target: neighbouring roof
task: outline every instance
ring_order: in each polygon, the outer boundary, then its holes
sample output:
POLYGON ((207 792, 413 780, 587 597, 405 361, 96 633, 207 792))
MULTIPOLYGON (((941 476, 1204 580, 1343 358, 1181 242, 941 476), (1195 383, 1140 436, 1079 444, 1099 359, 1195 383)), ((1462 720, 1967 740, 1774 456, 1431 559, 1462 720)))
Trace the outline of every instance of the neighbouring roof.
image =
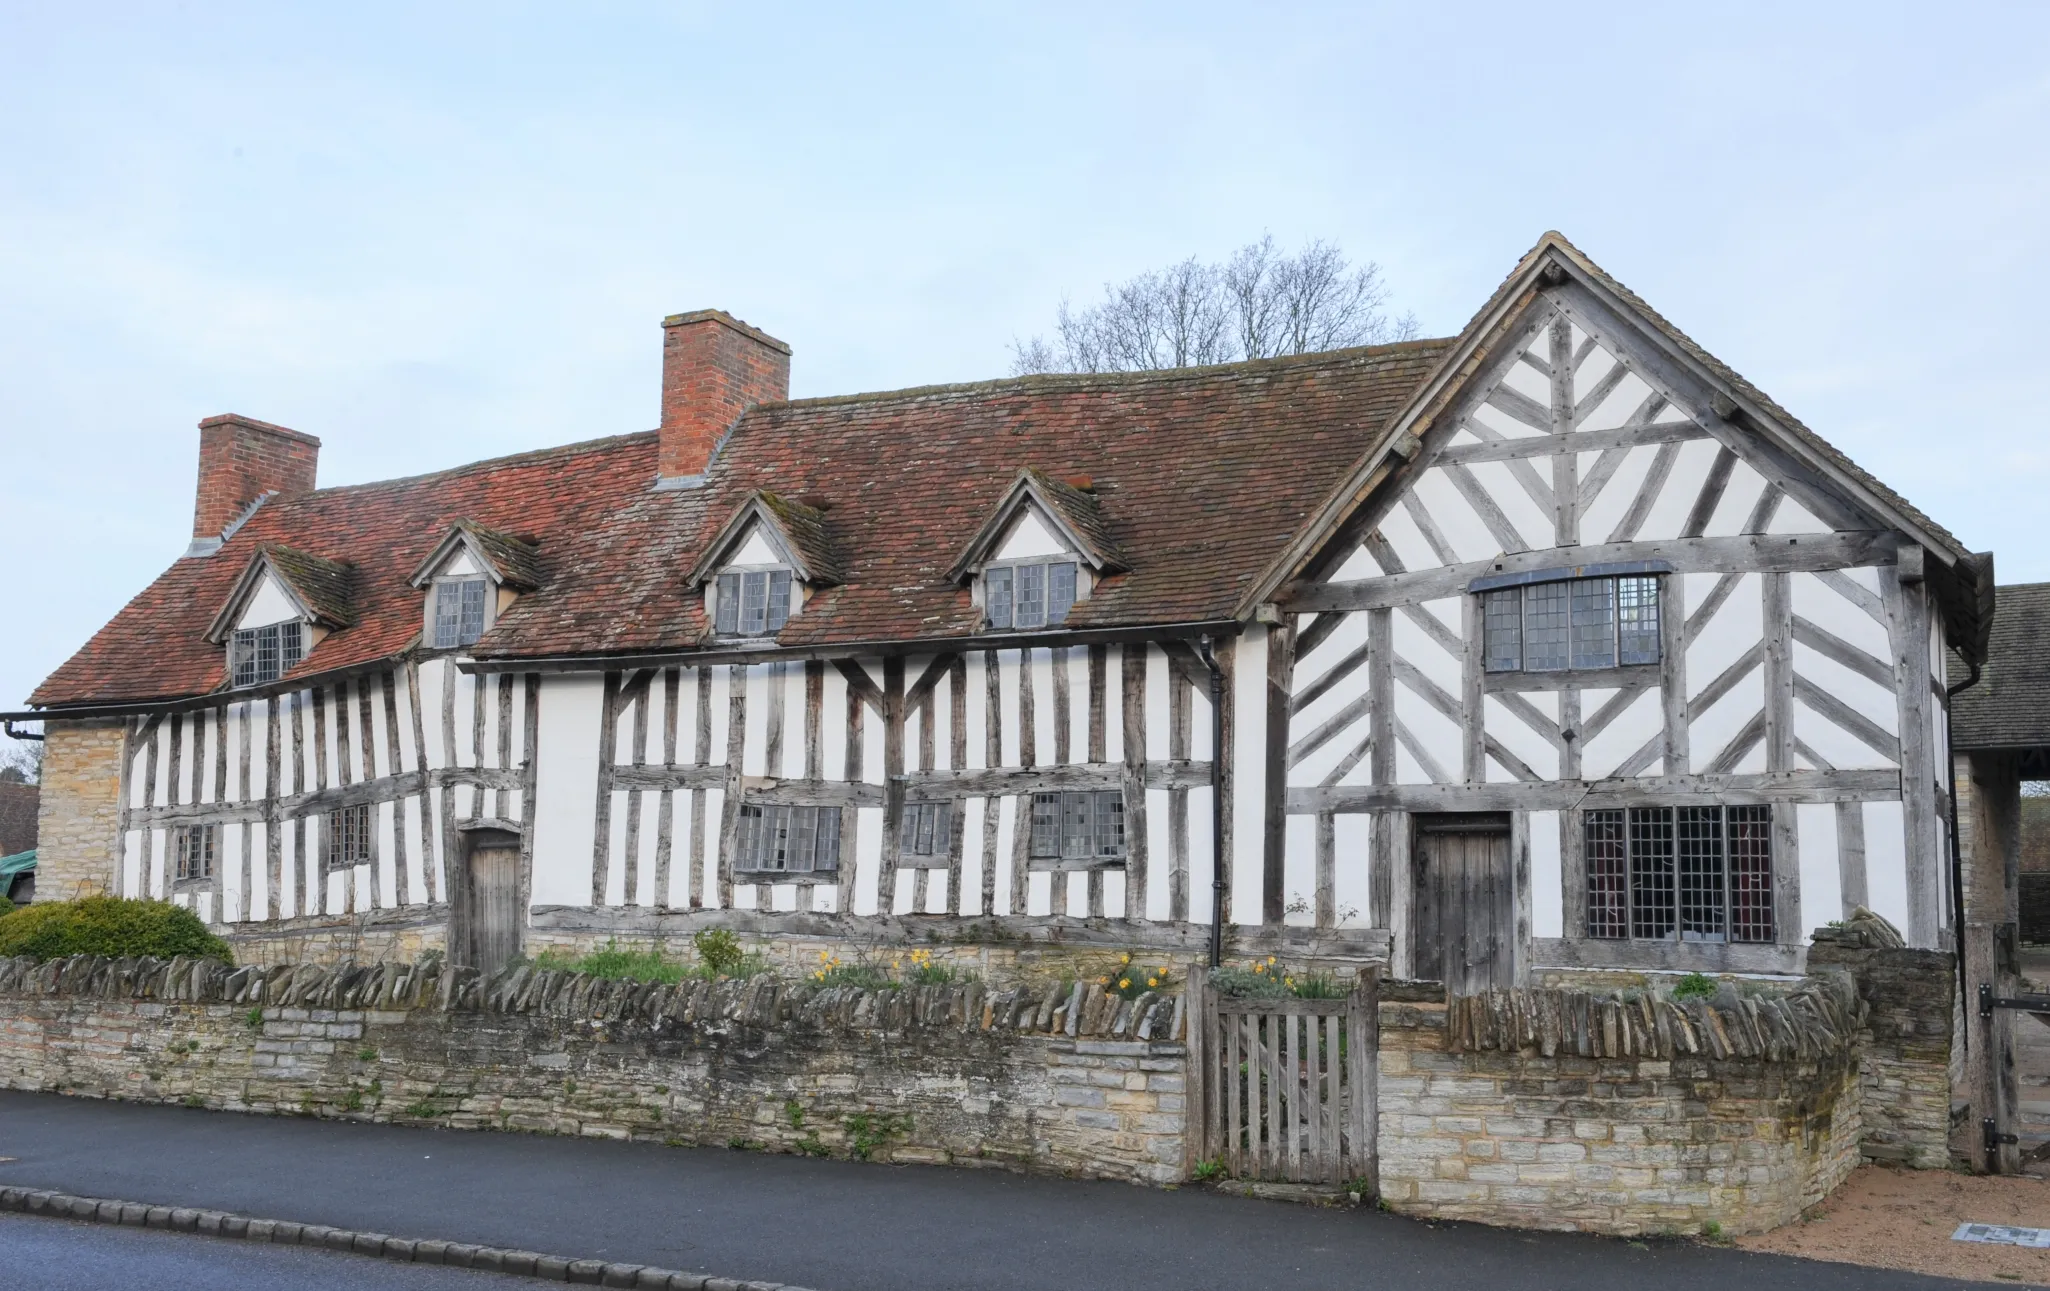
MULTIPOLYGON (((1986 660, 1979 683, 1955 695, 1952 708, 1953 742, 1958 749, 2050 749, 2050 583, 1999 586, 1995 594, 1997 613, 1993 619, 1986 660)), ((1952 662, 1952 685, 1962 681, 1966 674, 1952 662)))

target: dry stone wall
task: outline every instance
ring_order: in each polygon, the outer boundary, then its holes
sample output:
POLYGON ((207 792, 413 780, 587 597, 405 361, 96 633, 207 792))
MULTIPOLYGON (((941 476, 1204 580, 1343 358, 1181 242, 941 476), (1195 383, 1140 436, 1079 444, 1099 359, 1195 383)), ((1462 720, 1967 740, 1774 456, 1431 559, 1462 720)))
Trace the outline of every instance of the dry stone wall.
POLYGON ((1179 996, 1125 1001, 1092 989, 987 991, 976 984, 883 990, 799 987, 766 974, 744 981, 639 984, 522 967, 481 981, 471 970, 402 964, 228 968, 216 961, 79 959, 0 962, 0 1079, 8 1087, 252 1111, 768 1149, 883 1160, 993 1165, 1163 1184, 1183 1177, 1184 1061, 1179 996))
POLYGON ((1909 949, 1887 944, 1866 927, 1818 928, 1808 953, 1811 972, 1848 971, 1867 1009, 1859 1047, 1865 1137, 1863 1151, 1869 1159, 1920 1168, 1942 1168, 1949 1163, 1954 1059, 1957 1052, 1957 980, 1952 956, 1945 952, 1909 949))
POLYGON ((1812 981, 1778 1000, 1733 999, 1685 1004, 1548 990, 1492 993, 1448 1002, 1384 1004, 1380 1032, 1381 1186, 1390 1209, 1433 1217, 1621 1234, 1765 1231, 1790 1221, 1828 1195, 1858 1161, 1862 1126, 1856 1045, 1864 1010, 1848 981, 1812 981))

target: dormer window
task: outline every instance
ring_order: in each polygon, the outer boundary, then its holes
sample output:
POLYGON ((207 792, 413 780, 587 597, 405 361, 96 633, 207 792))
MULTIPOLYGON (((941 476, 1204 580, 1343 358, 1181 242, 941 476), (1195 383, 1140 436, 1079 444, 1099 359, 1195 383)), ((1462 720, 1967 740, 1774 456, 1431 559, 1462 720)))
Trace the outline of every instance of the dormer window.
POLYGON ((526 538, 509 535, 467 520, 455 522, 409 580, 424 591, 422 642, 434 650, 460 649, 477 643, 521 592, 535 590, 541 582, 534 542, 526 538))
POLYGON ((434 648, 445 649, 474 644, 482 635, 485 627, 488 581, 481 576, 443 579, 434 583, 434 648))
POLYGON ((706 618, 715 637, 742 640, 775 637, 802 611, 807 597, 842 580, 841 558, 826 521, 824 502, 787 499, 766 491, 750 494, 706 544, 686 580, 687 586, 703 591, 706 618))
POLYGON ((973 598, 982 611, 983 626, 994 631, 1032 631, 1062 626, 1102 578, 1127 570, 1099 507, 1093 483, 1083 476, 1060 481, 1030 467, 1020 472, 956 562, 950 576, 963 581, 973 578, 973 598))
POLYGON ((304 658, 305 625, 301 621, 293 620, 254 628, 236 629, 230 644, 233 685, 238 688, 267 684, 276 681, 304 658))
POLYGON ((1074 561, 1056 559, 992 564, 983 571, 984 604, 990 628, 1030 629, 1055 626, 1065 621, 1077 598, 1077 566, 1074 561))
POLYGON ((722 636, 755 637, 773 635, 785 626, 791 613, 792 572, 785 567, 761 570, 729 570, 719 574, 715 589, 715 631, 722 636))

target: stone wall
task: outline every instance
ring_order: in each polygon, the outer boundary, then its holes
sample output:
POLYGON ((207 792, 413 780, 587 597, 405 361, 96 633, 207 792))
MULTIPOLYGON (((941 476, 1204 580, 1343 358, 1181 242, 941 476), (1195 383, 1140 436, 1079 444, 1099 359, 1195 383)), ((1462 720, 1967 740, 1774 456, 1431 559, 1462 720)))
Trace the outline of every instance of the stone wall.
POLYGON ((355 915, 312 916, 270 921, 233 922, 213 925, 213 930, 231 945, 238 964, 268 966, 313 963, 332 965, 378 962, 416 962, 430 951, 445 951, 448 908, 444 902, 366 911, 355 915))
POLYGON ((1867 930, 1851 927, 1817 929, 1808 955, 1811 971, 1848 970, 1866 1006, 1865 1032, 1860 1036, 1860 1068, 1865 1135, 1863 1149, 1866 1158, 1918 1168, 1943 1168, 1949 1164, 1954 1030, 1958 1005, 1954 960, 1948 953, 1880 945, 1867 930))
POLYGON ((0 1083, 8 1087, 272 1113, 765 1149, 896 1161, 991 1165, 1161 1184, 1184 1176, 1184 1053, 1178 997, 1128 1002, 1085 989, 989 992, 974 984, 884 991, 796 986, 765 974, 747 981, 655 986, 520 969, 480 982, 467 970, 425 966, 227 968, 211 961, 116 961, 84 957, 41 965, 0 960, 0 1083))
POLYGON ((61 900, 112 890, 115 878, 120 766, 125 731, 121 721, 47 721, 38 823, 37 900, 61 900))
POLYGON ((1810 983, 1783 1003, 1733 999, 1681 1007, 1647 998, 1631 1001, 1560 991, 1507 992, 1444 1004, 1384 1003, 1379 1064, 1381 1190, 1389 1209, 1420 1216, 1617 1234, 1762 1232, 1788 1222, 1829 1194, 1857 1163, 1862 1125, 1855 1039, 1859 1004, 1847 984, 1810 983))

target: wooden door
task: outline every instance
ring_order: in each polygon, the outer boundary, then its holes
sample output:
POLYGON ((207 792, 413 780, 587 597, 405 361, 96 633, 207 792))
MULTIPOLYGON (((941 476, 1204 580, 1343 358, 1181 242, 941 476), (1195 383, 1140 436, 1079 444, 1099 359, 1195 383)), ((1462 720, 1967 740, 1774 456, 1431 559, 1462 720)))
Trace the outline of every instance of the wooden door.
POLYGON ((464 876, 451 908, 450 953, 452 961, 490 974, 521 954, 524 919, 519 900, 520 842, 518 835, 500 829, 477 829, 464 832, 464 876))
POLYGON ((1418 979, 1443 981, 1451 994, 1470 994, 1514 985, 1514 906, 1510 821, 1507 813, 1448 813, 1413 817, 1414 859, 1412 937, 1414 974, 1418 979))

